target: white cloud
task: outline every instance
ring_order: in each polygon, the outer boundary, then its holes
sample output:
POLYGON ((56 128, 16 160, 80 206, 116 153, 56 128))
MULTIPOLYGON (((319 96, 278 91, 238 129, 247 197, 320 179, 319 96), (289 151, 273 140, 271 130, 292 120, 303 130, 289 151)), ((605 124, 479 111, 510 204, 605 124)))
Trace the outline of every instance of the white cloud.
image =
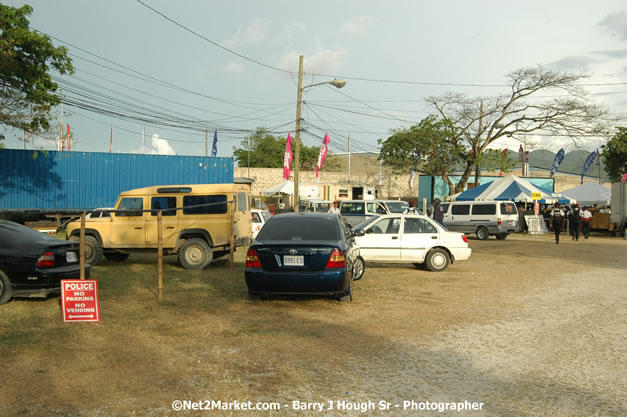
MULTIPOLYGON (((342 66, 343 60, 349 52, 345 47, 337 47, 334 49, 323 49, 311 54, 305 54, 304 65, 304 71, 307 73, 319 73, 328 74, 338 71, 342 66)), ((280 60, 277 66, 280 68, 296 72, 298 71, 298 66, 300 53, 292 51, 285 54, 280 60)))
POLYGON ((623 11, 619 12, 616 12, 609 15, 597 25, 604 29, 612 35, 616 36, 622 40, 627 40, 627 11, 623 11))
POLYGON ((230 74, 235 74, 235 75, 243 73, 245 71, 245 67, 240 63, 232 61, 229 61, 227 64, 219 68, 219 71, 230 74))
POLYGON ((159 134, 153 134, 151 141, 151 146, 146 146, 142 145, 138 150, 130 150, 131 153, 149 154, 170 155, 177 155, 176 151, 171 147, 166 139, 161 139, 159 134))
POLYGON ((254 45, 262 42, 266 39, 266 35, 269 25, 267 21, 257 18, 246 28, 239 27, 234 35, 222 43, 226 46, 230 47, 246 45, 254 45))
POLYGON ((304 23, 301 21, 296 21, 294 22, 289 22, 283 25, 280 32, 276 36, 275 43, 286 43, 290 41, 296 34, 304 31, 304 23))
POLYGON ((355 35, 362 35, 366 33, 366 29, 371 24, 373 19, 369 16, 359 16, 346 21, 343 25, 341 31, 348 34, 355 35))

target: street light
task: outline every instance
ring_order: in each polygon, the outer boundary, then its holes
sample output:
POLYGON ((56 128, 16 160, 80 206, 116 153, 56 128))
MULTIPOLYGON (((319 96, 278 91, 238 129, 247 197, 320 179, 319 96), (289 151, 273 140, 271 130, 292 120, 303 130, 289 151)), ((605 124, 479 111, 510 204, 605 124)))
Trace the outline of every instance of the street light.
POLYGON ((301 116, 302 94, 303 89, 320 85, 327 84, 331 85, 337 88, 341 88, 345 86, 346 82, 345 80, 337 79, 313 84, 302 87, 304 55, 300 55, 299 62, 299 72, 298 81, 297 102, 296 125, 294 151, 294 209, 297 213, 299 205, 299 179, 300 163, 299 158, 300 136, 301 124, 300 126, 301 116))

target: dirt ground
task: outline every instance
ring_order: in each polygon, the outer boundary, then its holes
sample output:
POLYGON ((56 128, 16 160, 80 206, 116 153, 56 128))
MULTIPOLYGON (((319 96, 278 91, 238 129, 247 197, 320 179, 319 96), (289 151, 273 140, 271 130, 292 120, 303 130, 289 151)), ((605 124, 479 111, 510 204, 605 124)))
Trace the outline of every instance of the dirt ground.
POLYGON ((154 258, 131 258, 124 264, 107 263, 93 269, 101 288, 102 323, 62 324, 57 297, 45 301, 17 300, 0 307, 0 353, 2 373, 0 380, 0 416, 398 416, 627 416, 627 240, 598 235, 575 243, 565 235, 557 246, 551 236, 514 235, 503 241, 469 239, 474 252, 469 260, 456 263, 443 273, 434 273, 403 265, 368 265, 364 279, 355 283, 353 303, 307 298, 262 301, 248 297, 242 274, 243 252, 239 251, 233 274, 226 263, 215 264, 207 271, 191 273, 171 264, 166 265, 166 301, 156 304, 151 284, 154 258), (212 410, 176 411, 171 404, 176 400, 202 402, 196 407, 208 407, 211 401, 278 402, 280 411, 212 410), (481 403, 481 409, 460 411, 420 409, 462 402, 481 403), (323 411, 296 409, 293 401, 324 404, 323 411))

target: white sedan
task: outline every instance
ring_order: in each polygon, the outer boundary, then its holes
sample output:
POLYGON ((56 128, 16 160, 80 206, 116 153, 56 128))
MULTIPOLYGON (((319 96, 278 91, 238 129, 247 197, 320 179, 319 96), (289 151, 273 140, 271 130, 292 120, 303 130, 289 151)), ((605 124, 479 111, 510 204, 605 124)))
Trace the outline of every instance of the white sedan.
POLYGON ((450 232, 436 222, 424 215, 412 213, 406 214, 393 214, 373 217, 356 226, 354 230, 361 256, 368 262, 395 263, 411 263, 418 267, 424 265, 432 271, 444 271, 451 262, 469 259, 471 253, 466 236, 462 233, 450 232))

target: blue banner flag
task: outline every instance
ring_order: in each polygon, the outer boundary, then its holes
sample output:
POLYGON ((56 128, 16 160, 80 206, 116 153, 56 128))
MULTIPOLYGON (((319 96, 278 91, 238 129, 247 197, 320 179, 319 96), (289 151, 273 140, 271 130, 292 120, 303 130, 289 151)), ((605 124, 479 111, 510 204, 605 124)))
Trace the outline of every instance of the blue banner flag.
POLYGON ((581 184, 583 184, 583 180, 585 172, 586 172, 593 163, 596 158, 597 153, 595 152, 597 151, 593 151, 587 158, 584 164, 583 170, 581 176, 581 184))
POLYGON ((561 148, 556 155, 554 160, 552 166, 550 173, 550 177, 552 177, 557 170, 559 166, 563 160, 565 155, 565 152, 563 148, 561 148))
POLYGON ((212 147, 212 151, 211 156, 213 157, 217 156, 217 144, 218 140, 217 131, 216 129, 214 132, 213 144, 212 147))

